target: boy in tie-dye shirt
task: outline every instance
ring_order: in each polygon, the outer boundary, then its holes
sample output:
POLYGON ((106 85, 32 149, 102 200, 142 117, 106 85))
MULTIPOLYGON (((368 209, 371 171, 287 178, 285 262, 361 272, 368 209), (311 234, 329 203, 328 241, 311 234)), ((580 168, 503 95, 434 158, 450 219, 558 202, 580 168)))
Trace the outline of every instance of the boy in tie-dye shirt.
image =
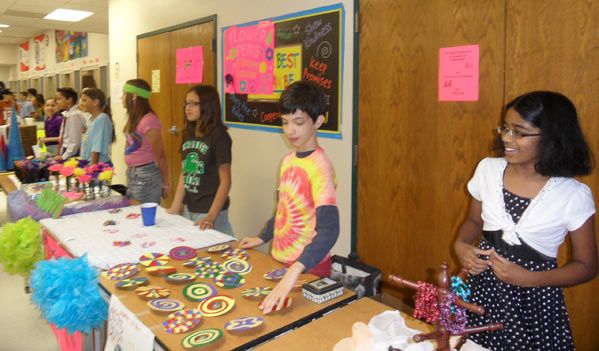
POLYGON ((326 105, 324 93, 318 86, 308 82, 299 81, 292 84, 282 93, 279 103, 284 133, 294 151, 285 156, 282 162, 279 175, 278 203, 276 213, 268 222, 261 235, 257 237, 248 237, 241 240, 240 248, 253 248, 273 239, 271 255, 288 266, 285 276, 259 306, 265 314, 281 308, 285 299, 295 284, 301 273, 308 272, 322 277, 330 275, 331 269, 330 251, 337 240, 339 233, 339 214, 336 202, 336 180, 332 163, 317 142, 317 130, 325 121, 326 105))

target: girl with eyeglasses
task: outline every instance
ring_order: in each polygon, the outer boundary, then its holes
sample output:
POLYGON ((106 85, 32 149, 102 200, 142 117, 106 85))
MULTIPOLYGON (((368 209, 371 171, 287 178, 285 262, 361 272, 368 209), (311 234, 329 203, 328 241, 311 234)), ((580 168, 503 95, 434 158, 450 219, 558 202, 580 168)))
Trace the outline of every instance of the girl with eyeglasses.
POLYGON ((183 216, 195 222, 202 230, 213 229, 229 235, 234 236, 233 230, 228 218, 229 200, 228 196, 231 186, 231 151, 232 141, 221 119, 221 106, 218 93, 214 87, 205 85, 196 85, 187 92, 183 106, 185 121, 184 134, 181 148, 182 160, 182 167, 176 190, 171 207, 168 212, 172 214, 180 214, 183 210, 183 216))
POLYGON ((468 185, 472 200, 469 215, 460 228, 453 248, 468 274, 472 295, 469 301, 485 308, 484 316, 470 314, 469 327, 495 322, 503 322, 504 330, 470 335, 471 339, 484 347, 494 350, 573 350, 574 346, 562 288, 581 284, 594 278, 597 273, 597 254, 594 225, 595 208, 591 189, 572 177, 587 175, 591 172, 592 156, 580 127, 575 107, 569 99, 559 93, 538 91, 522 95, 507 104, 496 144, 499 158, 486 158, 481 161, 468 185), (568 234, 572 247, 571 257, 567 263, 558 267, 557 260, 558 249, 568 234))
POLYGON ((127 121, 124 128, 126 138, 125 161, 128 167, 126 172, 128 185, 127 197, 132 198, 142 203, 152 202, 159 203, 162 197, 167 197, 170 190, 170 185, 168 173, 168 166, 165 154, 161 132, 162 127, 159 119, 150 106, 149 99, 151 92, 151 87, 147 82, 141 79, 133 79, 127 81, 123 87, 122 103, 127 112, 127 121))

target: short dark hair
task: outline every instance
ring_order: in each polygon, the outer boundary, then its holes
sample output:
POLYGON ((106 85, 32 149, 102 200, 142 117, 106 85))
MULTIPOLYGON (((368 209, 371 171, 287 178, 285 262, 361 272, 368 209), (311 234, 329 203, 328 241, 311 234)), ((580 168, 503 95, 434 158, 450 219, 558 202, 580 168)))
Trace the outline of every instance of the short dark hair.
POLYGON ((64 87, 60 88, 57 88, 57 92, 61 93, 65 98, 66 99, 72 99, 73 104, 76 104, 78 100, 78 95, 76 91, 72 88, 68 87, 64 87))
POLYGON ((299 110, 306 113, 315 122, 320 115, 325 115, 326 111, 326 101, 324 91, 318 86, 313 83, 305 81, 296 81, 287 87, 281 95, 279 101, 279 109, 282 114, 292 114, 299 110))
MULTIPOLYGON (((576 109, 573 103, 565 96, 559 93, 547 91, 533 91, 520 96, 509 102, 505 107, 503 113, 504 118, 507 111, 513 109, 526 121, 532 124, 541 130, 541 134, 539 142, 538 160, 535 166, 536 171, 544 176, 571 177, 587 175, 593 170, 593 156, 581 130, 576 109)), ((495 149, 500 156, 504 156, 503 142, 499 136, 495 144, 495 149)))
POLYGON ((30 95, 36 96, 37 94, 37 90, 34 88, 29 88, 28 90, 27 88, 27 93, 30 95))

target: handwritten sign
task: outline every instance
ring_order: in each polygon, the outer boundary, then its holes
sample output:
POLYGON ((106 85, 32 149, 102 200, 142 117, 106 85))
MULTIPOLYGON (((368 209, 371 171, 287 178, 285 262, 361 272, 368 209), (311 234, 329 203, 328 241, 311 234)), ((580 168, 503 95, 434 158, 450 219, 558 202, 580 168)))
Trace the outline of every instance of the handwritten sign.
POLYGON ((285 88, 294 82, 302 79, 302 49, 301 45, 294 45, 279 48, 275 48, 274 83, 274 90, 272 94, 251 94, 247 96, 249 100, 269 99, 277 101, 285 88))
POLYGON ((176 84, 184 84, 203 83, 203 68, 204 64, 203 55, 203 46, 197 46, 193 47, 176 49, 176 84))
POLYGON ((107 331, 107 338, 104 350, 107 351, 119 350, 126 351, 152 351, 155 337, 151 330, 146 327, 129 309, 124 306, 117 296, 113 294, 110 299, 109 312, 107 331))
POLYGON ((63 208, 67 200, 58 193, 50 188, 46 188, 38 195, 36 199, 36 203, 37 207, 50 214, 54 218, 59 218, 63 208))
POLYGON ((479 45, 462 46, 443 48, 439 49, 439 70, 438 83, 439 101, 478 101, 479 97, 479 45))
POLYGON ((160 70, 152 70, 151 73, 151 85, 152 93, 160 93, 160 70))
POLYGON ((274 23, 270 21, 263 21, 256 25, 240 27, 233 26, 224 31, 224 74, 226 78, 225 83, 225 92, 241 94, 269 94, 273 93, 274 69, 274 23))

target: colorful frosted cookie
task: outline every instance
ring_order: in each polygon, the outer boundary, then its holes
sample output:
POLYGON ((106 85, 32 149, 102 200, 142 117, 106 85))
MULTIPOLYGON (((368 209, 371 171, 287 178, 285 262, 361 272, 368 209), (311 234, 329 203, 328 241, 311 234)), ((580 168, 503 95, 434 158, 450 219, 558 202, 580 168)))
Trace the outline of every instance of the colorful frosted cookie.
POLYGON ((218 295, 209 298, 205 300, 199 304, 199 308, 202 313, 204 317, 215 317, 223 315, 232 310, 235 305, 235 300, 228 296, 222 295, 218 295))
POLYGON ((264 323, 264 319, 260 317, 245 317, 241 318, 235 319, 227 322, 224 326, 225 330, 232 332, 242 332, 256 328, 260 326, 264 323))
POLYGON ((136 277, 134 278, 130 278, 122 280, 117 282, 115 286, 117 289, 126 290, 131 290, 136 289, 136 288, 141 286, 145 286, 149 284, 149 279, 145 277, 136 277))
POLYGON ((246 250, 242 249, 227 249, 221 256, 226 259, 231 259, 235 258, 239 259, 246 260, 249 258, 249 254, 246 250))
POLYGON ((195 249, 191 247, 187 246, 178 246, 173 248, 169 251, 169 255, 172 259, 177 260, 187 260, 196 257, 197 253, 195 249))
POLYGON ((219 244, 221 245, 216 245, 211 247, 206 250, 209 253, 218 253, 226 250, 230 248, 230 245, 226 244, 219 244))
POLYGON ((183 294, 188 300, 196 302, 200 302, 217 294, 217 290, 213 285, 206 283, 193 283, 185 286, 183 290, 183 294))
POLYGON ((223 331, 219 329, 213 328, 205 329, 193 333, 185 337, 182 341, 182 346, 186 349, 191 349, 203 347, 213 344, 220 340, 223 336, 223 331))
POLYGON ((146 253, 139 257, 140 264, 147 267, 154 266, 164 266, 168 263, 169 259, 169 257, 161 253, 146 253))
POLYGON ((222 264, 223 268, 228 271, 242 275, 245 275, 251 272, 252 269, 252 265, 247 261, 242 259, 234 258, 226 261, 222 264))
POLYGON ((155 286, 143 286, 134 289, 138 296, 144 299, 159 299, 168 297, 170 294, 170 290, 166 288, 155 286))
POLYGON ((225 270, 220 263, 216 262, 209 262, 211 263, 206 263, 199 266, 195 269, 195 272, 199 278, 212 279, 216 276, 220 274, 225 272, 225 270))
POLYGON ((112 280, 121 280, 129 278, 137 274, 139 270, 136 264, 128 263, 122 263, 114 266, 107 270, 108 271, 103 272, 104 276, 112 280))
POLYGON ((175 267, 171 266, 151 266, 146 268, 146 270, 150 275, 157 276, 163 276, 173 274, 177 271, 175 267))
POLYGON ((148 301, 148 307, 154 311, 160 313, 171 313, 182 309, 186 306, 182 302, 174 299, 155 299, 148 301))
POLYGON ((173 273, 175 274, 170 274, 166 276, 165 275, 165 280, 170 283, 179 285, 180 284, 185 284, 193 282, 196 278, 196 275, 192 273, 173 273))
POLYGON ((274 269, 264 274, 263 277, 268 280, 278 280, 282 279, 285 274, 287 270, 286 268, 282 268, 278 269, 274 269))
POLYGON ((183 264, 183 266, 190 268, 194 268, 203 264, 206 263, 212 262, 212 258, 208 257, 197 257, 185 261, 183 264))
POLYGON ((249 299, 256 299, 261 298, 268 295, 272 292, 272 287, 254 287, 256 288, 251 288, 243 290, 241 293, 242 296, 249 299))
POLYGON ((178 334, 187 332, 198 326, 200 324, 202 316, 199 310, 195 309, 187 309, 185 310, 180 310, 169 315, 162 325, 167 333, 174 334, 178 334))
POLYGON ((231 289, 236 288, 242 286, 245 282, 245 278, 241 275, 236 273, 230 272, 226 272, 214 277, 214 281, 217 286, 227 289, 231 289))

